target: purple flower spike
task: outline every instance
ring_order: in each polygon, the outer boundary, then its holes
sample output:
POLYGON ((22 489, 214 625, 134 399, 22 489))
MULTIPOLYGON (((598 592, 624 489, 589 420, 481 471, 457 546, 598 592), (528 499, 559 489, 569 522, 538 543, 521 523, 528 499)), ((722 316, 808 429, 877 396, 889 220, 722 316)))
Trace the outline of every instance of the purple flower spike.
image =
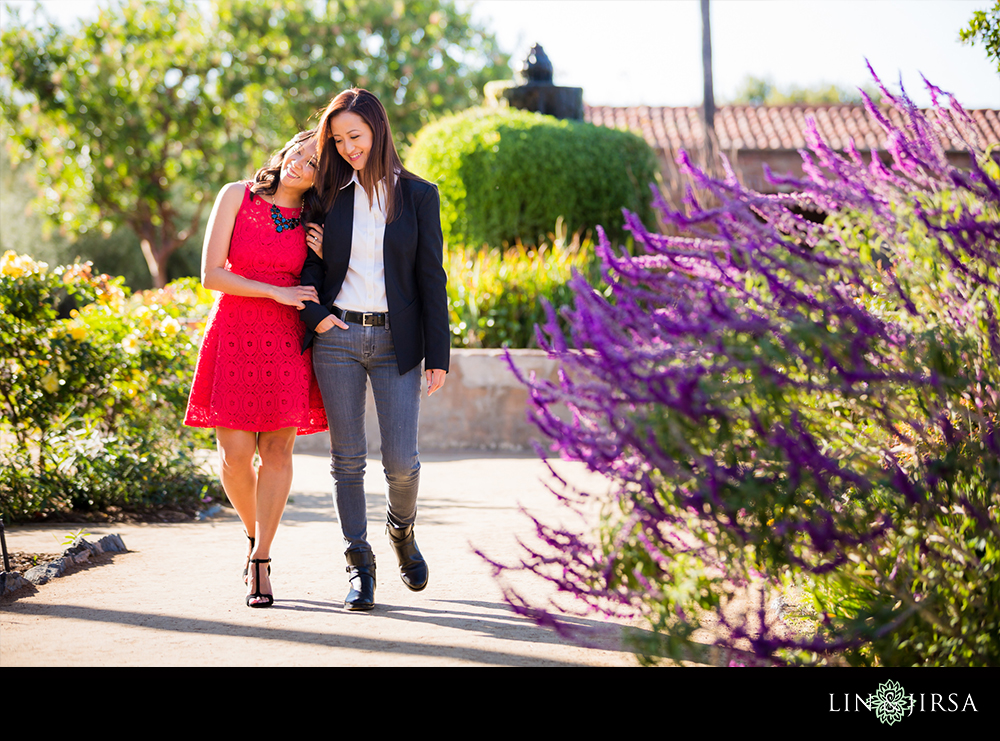
MULTIPOLYGON (((755 664, 825 661, 834 652, 855 663, 1000 663, 1000 618, 995 597, 1000 571, 1000 179, 969 131, 970 117, 950 96, 928 83, 936 108, 921 112, 902 90, 895 95, 871 72, 892 112, 863 95, 867 112, 886 132, 888 164, 875 153, 867 164, 852 142, 843 153, 824 142, 814 121, 808 123, 802 178, 766 176, 794 192, 771 196, 746 189, 725 160, 721 180, 703 172, 683 150, 675 160, 690 182, 679 205, 654 190, 654 200, 671 234, 652 233, 634 214, 625 214, 635 253, 619 250, 600 229, 596 249, 607 291, 599 292, 578 274, 572 279, 573 303, 558 312, 546 304, 546 323, 536 328, 540 346, 561 365, 556 382, 515 374, 528 391, 528 416, 549 442, 538 454, 579 462, 609 482, 601 493, 553 491, 568 508, 598 500, 604 515, 592 531, 578 532, 533 521, 539 544, 524 543, 525 555, 513 565, 485 557, 497 573, 529 570, 573 598, 581 614, 647 620, 653 644, 635 648, 644 655, 704 656, 692 635, 707 623, 716 627, 714 643, 730 651, 749 647, 755 664), (966 142, 973 158, 969 169, 957 169, 944 154, 945 137, 966 142), (791 629, 783 583, 801 584, 799 627, 791 629)), ((533 605, 511 589, 504 596, 515 611, 565 635, 573 633, 551 605, 533 605)))

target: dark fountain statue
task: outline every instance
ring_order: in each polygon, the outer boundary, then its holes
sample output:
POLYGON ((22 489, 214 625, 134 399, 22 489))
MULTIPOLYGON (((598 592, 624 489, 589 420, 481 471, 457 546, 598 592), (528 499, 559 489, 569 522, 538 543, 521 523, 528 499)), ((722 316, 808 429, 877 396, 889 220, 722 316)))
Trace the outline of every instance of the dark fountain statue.
POLYGON ((501 86, 496 97, 502 96, 511 107, 554 116, 561 119, 571 119, 582 120, 584 116, 583 95, 583 88, 561 87, 553 85, 553 67, 542 47, 537 44, 532 47, 521 71, 522 83, 518 85, 509 83, 501 86))

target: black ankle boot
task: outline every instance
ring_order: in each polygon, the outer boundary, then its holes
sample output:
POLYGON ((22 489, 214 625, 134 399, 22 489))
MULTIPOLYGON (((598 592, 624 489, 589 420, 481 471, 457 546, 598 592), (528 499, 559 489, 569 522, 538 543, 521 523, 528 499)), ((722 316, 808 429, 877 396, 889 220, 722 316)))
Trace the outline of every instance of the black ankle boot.
POLYGON ((387 523, 387 530, 392 547, 396 554, 399 563, 401 579, 408 588, 413 591, 421 591, 426 587, 429 576, 429 569, 416 544, 412 524, 398 530, 387 523))
POLYGON ((374 598, 376 583, 376 570, 374 553, 365 549, 345 552, 348 565, 346 570, 349 575, 349 581, 351 588, 345 600, 345 608, 354 611, 364 611, 373 609, 375 605, 374 598))

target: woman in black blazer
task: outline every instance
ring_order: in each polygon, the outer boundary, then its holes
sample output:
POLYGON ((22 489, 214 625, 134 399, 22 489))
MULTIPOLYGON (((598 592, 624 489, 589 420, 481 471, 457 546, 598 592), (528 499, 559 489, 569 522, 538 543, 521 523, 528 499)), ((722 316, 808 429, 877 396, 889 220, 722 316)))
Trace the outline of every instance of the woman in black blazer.
POLYGON ((416 592, 426 587, 429 571, 413 535, 419 474, 417 435, 422 360, 429 395, 442 388, 449 365, 450 339, 438 188, 404 169, 394 146, 385 109, 375 96, 366 90, 350 89, 333 99, 322 115, 318 129, 319 170, 315 184, 327 213, 322 229, 311 228, 310 240, 321 244, 321 258, 311 250, 300 279, 303 286, 315 286, 320 301, 306 303, 300 315, 307 329, 302 349, 312 344, 314 368, 323 396, 330 428, 334 502, 343 533, 350 585, 344 606, 354 611, 374 608, 375 560, 368 540, 364 480, 367 452, 364 417, 367 381, 371 382, 379 420, 382 459, 387 485, 387 529, 404 584, 416 592))

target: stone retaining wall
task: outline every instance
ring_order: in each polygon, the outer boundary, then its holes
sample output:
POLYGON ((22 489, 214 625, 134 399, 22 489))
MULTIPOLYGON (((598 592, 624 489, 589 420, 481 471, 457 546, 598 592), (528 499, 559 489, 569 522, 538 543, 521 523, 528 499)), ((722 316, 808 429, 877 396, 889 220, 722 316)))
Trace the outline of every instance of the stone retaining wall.
MULTIPOLYGON (((526 418, 527 390, 516 378, 508 366, 502 350, 451 349, 451 369, 443 388, 428 399, 424 390, 421 401, 419 448, 422 452, 457 450, 491 450, 532 451, 531 440, 542 440, 541 434, 526 418)), ((511 350, 515 364, 525 376, 534 371, 539 378, 556 379, 558 363, 540 350, 511 350)), ((377 417, 371 391, 369 386, 366 422, 369 451, 376 456, 379 450, 379 437, 377 417)), ((329 451, 328 433, 299 437, 296 444, 296 452, 319 453, 329 451)))

